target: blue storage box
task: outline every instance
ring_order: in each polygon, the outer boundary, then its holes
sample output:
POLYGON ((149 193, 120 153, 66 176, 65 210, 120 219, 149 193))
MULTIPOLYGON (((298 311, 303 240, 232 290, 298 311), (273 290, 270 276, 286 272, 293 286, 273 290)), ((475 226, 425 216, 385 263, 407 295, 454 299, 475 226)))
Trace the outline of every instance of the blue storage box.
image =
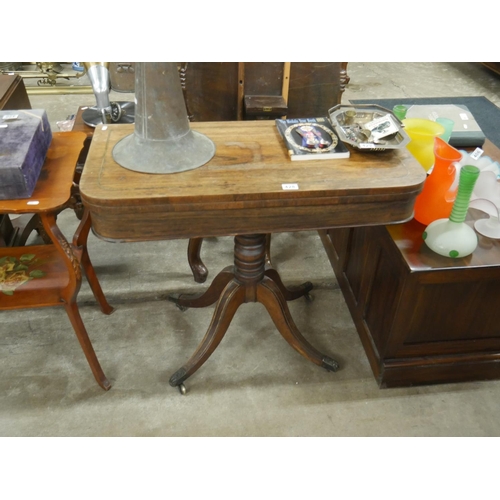
POLYGON ((0 111, 0 199, 18 199, 31 197, 47 154, 52 138, 52 134, 45 110, 35 109, 27 110, 9 110, 0 111))

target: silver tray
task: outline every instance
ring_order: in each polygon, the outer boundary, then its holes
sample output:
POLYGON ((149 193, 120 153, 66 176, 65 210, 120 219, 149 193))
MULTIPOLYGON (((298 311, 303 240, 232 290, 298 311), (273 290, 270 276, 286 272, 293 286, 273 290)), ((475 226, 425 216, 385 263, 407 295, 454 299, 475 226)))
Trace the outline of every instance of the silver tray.
POLYGON ((390 149, 398 149, 406 146, 411 140, 405 131, 401 122, 392 111, 378 105, 368 105, 339 105, 335 106, 329 110, 329 117, 337 133, 342 141, 364 151, 384 151, 390 149), (383 117, 388 114, 391 115, 398 128, 397 132, 376 142, 368 142, 368 138, 362 133, 363 125, 377 118, 383 117))

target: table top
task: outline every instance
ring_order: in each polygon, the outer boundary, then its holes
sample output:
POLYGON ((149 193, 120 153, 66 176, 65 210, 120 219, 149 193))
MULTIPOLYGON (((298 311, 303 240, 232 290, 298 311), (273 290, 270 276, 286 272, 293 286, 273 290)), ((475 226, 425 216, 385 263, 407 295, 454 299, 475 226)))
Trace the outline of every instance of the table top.
POLYGON ((70 199, 76 162, 86 137, 82 132, 54 132, 51 144, 48 150, 46 158, 32 196, 28 199, 0 200, 0 213, 18 214, 47 212, 57 210, 63 207, 70 199))
POLYGON ((119 124, 96 127, 80 184, 82 200, 90 209, 96 233, 106 239, 133 240, 222 235, 326 228, 335 225, 359 225, 400 222, 411 218, 415 198, 421 190, 426 176, 425 171, 406 149, 377 152, 361 152, 351 149, 350 159, 291 161, 274 121, 246 121, 192 123, 191 128, 208 136, 216 144, 216 154, 210 162, 194 170, 172 174, 148 174, 131 171, 118 165, 112 158, 113 147, 122 138, 134 132, 134 125, 119 124), (296 184, 298 189, 286 190, 284 184, 296 184))

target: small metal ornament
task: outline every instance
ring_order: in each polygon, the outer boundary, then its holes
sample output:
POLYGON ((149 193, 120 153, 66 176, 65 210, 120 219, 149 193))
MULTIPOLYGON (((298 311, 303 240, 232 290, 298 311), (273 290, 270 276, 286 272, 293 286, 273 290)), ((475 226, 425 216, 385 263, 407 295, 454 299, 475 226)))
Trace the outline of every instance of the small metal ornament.
POLYGON ((109 97, 110 88, 109 63, 105 62, 86 62, 84 63, 96 100, 96 106, 90 107, 86 109, 82 112, 82 119, 88 126, 95 127, 100 124, 117 123, 134 123, 135 108, 135 104, 132 102, 121 101, 117 102, 110 102, 109 97))
POLYGON ((119 101, 115 102, 110 102, 109 110, 107 109, 99 109, 96 107, 89 107, 82 112, 82 118, 85 124, 94 128, 98 125, 112 123, 134 123, 135 117, 135 105, 133 102, 123 101, 119 101))

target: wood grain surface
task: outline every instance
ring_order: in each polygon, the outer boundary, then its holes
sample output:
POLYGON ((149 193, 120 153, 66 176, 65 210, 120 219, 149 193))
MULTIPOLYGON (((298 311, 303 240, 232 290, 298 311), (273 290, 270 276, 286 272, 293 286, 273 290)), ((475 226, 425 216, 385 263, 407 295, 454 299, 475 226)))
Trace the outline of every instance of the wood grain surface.
POLYGON ((345 225, 383 224, 403 221, 412 217, 413 204, 425 181, 425 172, 407 150, 362 153, 351 149, 350 159, 318 160, 291 162, 273 121, 257 121, 191 123, 192 129, 205 134, 216 144, 216 156, 202 167, 190 171, 172 174, 145 174, 124 169, 113 160, 112 151, 117 141, 134 132, 134 125, 110 125, 96 128, 80 183, 83 203, 90 208, 95 232, 105 239, 130 241, 317 229, 345 225), (284 190, 282 184, 298 184, 297 190, 284 190))

